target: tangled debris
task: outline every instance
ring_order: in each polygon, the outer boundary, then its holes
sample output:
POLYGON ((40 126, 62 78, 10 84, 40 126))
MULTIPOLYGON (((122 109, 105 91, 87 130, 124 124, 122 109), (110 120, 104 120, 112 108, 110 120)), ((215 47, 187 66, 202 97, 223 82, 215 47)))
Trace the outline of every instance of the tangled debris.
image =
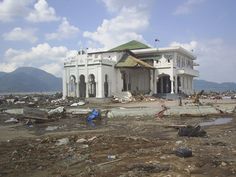
POLYGON ((200 125, 195 126, 187 125, 189 126, 179 128, 178 135, 180 136, 195 137, 202 137, 206 136, 206 131, 202 129, 200 125))
POLYGON ((137 102, 143 101, 147 102, 150 101, 155 101, 158 99, 154 97, 149 95, 145 95, 141 93, 132 93, 128 91, 125 92, 113 93, 112 101, 116 103, 123 103, 134 102, 139 101, 137 102))

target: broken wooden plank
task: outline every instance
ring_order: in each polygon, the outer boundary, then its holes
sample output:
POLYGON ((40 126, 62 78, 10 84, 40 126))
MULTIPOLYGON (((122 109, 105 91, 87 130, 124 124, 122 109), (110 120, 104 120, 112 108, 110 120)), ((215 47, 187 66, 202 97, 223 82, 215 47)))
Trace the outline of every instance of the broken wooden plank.
POLYGON ((113 163, 123 160, 121 159, 115 159, 117 160, 113 160, 106 162, 98 164, 97 166, 101 166, 113 163))
POLYGON ((186 125, 178 125, 172 124, 174 125, 164 125, 164 127, 169 128, 183 128, 188 126, 186 125))

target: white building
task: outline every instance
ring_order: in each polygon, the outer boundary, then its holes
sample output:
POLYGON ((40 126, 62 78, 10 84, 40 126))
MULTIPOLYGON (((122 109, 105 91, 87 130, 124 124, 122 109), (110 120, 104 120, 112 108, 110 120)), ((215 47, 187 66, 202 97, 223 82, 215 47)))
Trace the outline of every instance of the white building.
POLYGON ((63 83, 63 93, 64 99, 66 96, 73 97, 79 97, 83 98, 88 97, 95 97, 99 98, 110 97, 113 93, 125 91, 138 92, 149 94, 176 94, 180 93, 191 94, 193 93, 193 78, 199 75, 198 71, 194 69, 196 57, 190 52, 180 47, 158 48, 151 48, 144 44, 137 41, 131 41, 108 51, 87 53, 80 53, 76 56, 68 59, 64 64, 63 83))

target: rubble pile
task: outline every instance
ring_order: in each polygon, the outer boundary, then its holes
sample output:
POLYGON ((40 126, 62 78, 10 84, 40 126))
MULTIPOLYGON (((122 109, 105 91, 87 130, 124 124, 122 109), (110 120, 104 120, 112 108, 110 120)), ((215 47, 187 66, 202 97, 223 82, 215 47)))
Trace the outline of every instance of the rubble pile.
MULTIPOLYGON (((132 102, 142 102, 133 104, 113 106, 106 104, 96 104, 74 98, 61 99, 61 95, 14 95, 0 96, 0 176, 8 176, 15 177, 22 176, 26 177, 37 176, 85 176, 117 176, 121 177, 152 176, 202 176, 236 176, 236 142, 235 138, 236 128, 235 114, 236 110, 236 104, 235 100, 224 102, 225 100, 210 101, 210 105, 186 105, 184 99, 182 107, 178 105, 178 101, 150 102, 157 100, 149 96, 138 93, 132 94, 127 92, 114 95, 114 101, 123 103, 132 102), (221 112, 228 113, 225 118, 221 112), (210 117, 214 115, 223 118, 210 117)), ((219 96, 215 93, 204 93, 199 97, 210 96, 219 96)), ((232 93, 225 93, 221 99, 229 98, 232 93)))
POLYGON ((60 93, 56 93, 54 94, 27 94, 29 95, 25 94, 13 95, 12 94, 8 95, 4 95, 0 96, 0 106, 3 107, 11 106, 12 107, 20 107, 24 106, 35 107, 50 106, 54 106, 65 103, 67 101, 62 99, 62 94, 60 93))
POLYGON ((202 137, 206 136, 206 131, 202 129, 200 125, 194 126, 189 125, 185 127, 181 127, 178 132, 179 137, 180 136, 195 137, 202 137))
POLYGON ((215 100, 228 99, 236 99, 236 91, 231 91, 219 92, 215 92, 211 91, 209 92, 205 92, 199 97, 202 99, 211 99, 215 100))
POLYGON ((0 142, 0 159, 1 167, 0 175, 16 177, 20 175, 26 177, 34 175, 43 176, 132 176, 188 176, 191 174, 201 175, 203 173, 210 177, 216 175, 223 176, 226 170, 228 175, 234 176, 236 172, 235 164, 233 152, 235 152, 235 144, 229 142, 225 143, 225 137, 234 136, 233 132, 225 134, 225 131, 218 131, 218 135, 225 136, 220 139, 216 137, 210 138, 175 137, 176 130, 169 128, 166 130, 160 127, 150 126, 143 124, 133 129, 127 127, 127 131, 121 131, 119 125, 109 133, 89 131, 61 135, 61 134, 37 137, 29 139, 19 140, 13 140, 6 142, 0 142), (227 159, 226 157, 232 157, 227 159))
POLYGON ((112 101, 118 103, 127 103, 133 101, 133 98, 131 93, 127 91, 128 92, 119 92, 121 93, 118 92, 113 94, 112 101))
POLYGON ((147 102, 151 101, 155 101, 158 99, 152 96, 146 95, 145 95, 141 93, 132 93, 128 91, 124 92, 122 92, 118 93, 118 92, 113 94, 112 101, 116 103, 122 103, 135 102, 139 102, 143 101, 147 102))

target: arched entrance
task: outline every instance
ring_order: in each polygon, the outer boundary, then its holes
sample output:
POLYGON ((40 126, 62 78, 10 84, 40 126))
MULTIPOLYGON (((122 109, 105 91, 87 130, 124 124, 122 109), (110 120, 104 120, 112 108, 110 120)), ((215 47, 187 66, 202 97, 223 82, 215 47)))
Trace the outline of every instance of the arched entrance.
POLYGON ((80 80, 79 83, 79 97, 81 98, 85 98, 86 96, 86 89, 85 76, 84 75, 80 75, 79 80, 80 80))
POLYGON ((108 80, 108 76, 106 73, 105 77, 104 88, 104 93, 105 97, 108 97, 109 93, 109 89, 108 80))
POLYGON ((89 97, 96 97, 96 87, 95 76, 92 74, 90 74, 89 77, 88 87, 88 91, 89 97))
POLYGON ((157 93, 171 93, 171 83, 170 76, 168 75, 161 75, 163 76, 159 76, 157 83, 157 93))
POLYGON ((70 76, 69 85, 69 96, 75 97, 76 95, 76 79, 74 75, 72 75, 70 76))

